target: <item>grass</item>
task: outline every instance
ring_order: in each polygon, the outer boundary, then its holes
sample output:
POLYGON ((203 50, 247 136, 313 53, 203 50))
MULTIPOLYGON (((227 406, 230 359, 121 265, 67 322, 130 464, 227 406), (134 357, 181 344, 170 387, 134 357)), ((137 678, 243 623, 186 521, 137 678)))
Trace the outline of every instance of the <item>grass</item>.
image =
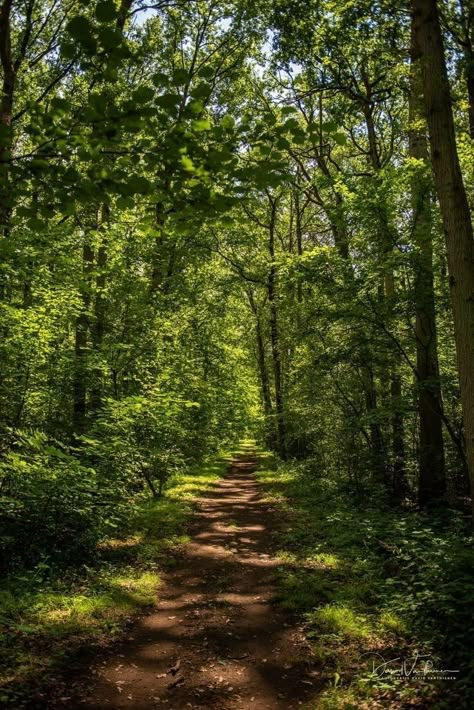
POLYGON ((317 701, 307 707, 319 710, 343 708, 402 708, 420 705, 441 710, 456 705, 463 709, 473 706, 470 644, 474 631, 470 608, 474 594, 472 541, 455 513, 437 517, 421 513, 407 513, 391 508, 374 495, 368 495, 359 504, 345 481, 328 481, 320 477, 309 463, 280 463, 267 453, 260 451, 257 476, 264 489, 267 500, 279 510, 283 523, 277 534, 280 564, 277 575, 279 602, 304 620, 307 638, 311 641, 314 664, 320 668, 323 683, 317 701), (406 680, 385 674, 379 677, 372 672, 366 654, 379 653, 384 659, 413 658, 416 654, 429 653, 436 667, 460 670, 456 681, 441 681, 425 678, 406 680))
POLYGON ((222 453, 218 458, 171 478, 162 499, 146 502, 132 514, 128 528, 115 538, 104 541, 99 547, 95 566, 53 572, 45 564, 8 579, 0 594, 0 668, 0 705, 19 708, 41 696, 46 686, 55 681, 55 675, 66 663, 70 664, 77 654, 85 649, 92 650, 107 646, 121 637, 128 626, 138 615, 155 604, 160 583, 160 569, 174 565, 174 551, 187 540, 186 527, 193 513, 195 499, 223 475, 233 456, 222 453))

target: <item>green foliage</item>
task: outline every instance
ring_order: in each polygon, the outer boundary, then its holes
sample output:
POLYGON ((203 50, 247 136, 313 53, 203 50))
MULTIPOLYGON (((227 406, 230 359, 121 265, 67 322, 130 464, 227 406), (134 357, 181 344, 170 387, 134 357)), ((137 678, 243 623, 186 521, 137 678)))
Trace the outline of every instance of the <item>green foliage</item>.
POLYGON ((140 491, 145 481, 155 497, 160 494, 164 484, 171 475, 181 469, 185 462, 185 454, 192 448, 190 440, 191 433, 185 426, 189 409, 199 408, 199 403, 171 398, 157 391, 152 391, 146 395, 126 397, 118 401, 111 399, 105 404, 89 436, 84 439, 84 443, 91 459, 97 461, 97 465, 103 473, 103 479, 109 478, 116 491, 122 490, 125 499, 134 491, 140 491))
POLYGON ((174 476, 161 500, 143 502, 128 511, 120 526, 97 547, 95 564, 84 565, 59 575, 45 562, 9 578, 0 593, 0 619, 2 626, 0 645, 2 703, 19 709, 31 701, 32 690, 54 684, 54 676, 62 667, 68 667, 77 655, 87 649, 102 648, 120 638, 135 616, 156 602, 160 582, 159 567, 174 565, 173 549, 186 540, 186 526, 193 511, 193 501, 222 475, 230 460, 229 454, 223 454, 200 466, 174 476))
POLYGON ((0 514, 2 534, 0 540, 2 559, 6 565, 15 566, 21 563, 31 565, 42 559, 44 564, 55 562, 68 563, 85 561, 94 551, 98 540, 110 529, 119 514, 120 501, 114 492, 114 488, 104 482, 99 483, 96 471, 71 454, 58 442, 51 442, 41 431, 31 434, 17 434, 14 444, 1 463, 0 474, 1 485, 0 514))
MULTIPOLYGON (((132 517, 151 540, 115 546, 141 555, 148 565, 162 553, 159 540, 186 520, 189 509, 178 477, 250 432, 289 462, 271 486, 298 502, 284 505, 293 522, 282 538, 281 590, 286 607, 307 614, 308 633, 322 639, 319 652, 333 661, 337 649, 381 641, 404 644, 415 638, 444 653, 442 635, 448 634, 457 659, 466 647, 470 559, 465 543, 464 515, 469 490, 444 233, 432 183, 430 160, 413 155, 413 130, 421 144, 425 133, 423 115, 415 118, 413 100, 422 98, 410 61, 410 18, 403 4, 290 0, 262 3, 165 2, 153 7, 115 0, 4 3, 4 30, 0 34, 3 74, 11 53, 14 70, 5 77, 0 114, 0 545, 3 572, 53 578, 84 563, 95 564, 110 540, 132 517), (418 509, 422 458, 443 461, 448 494, 440 500, 430 479, 428 491, 452 513, 418 509), (431 362, 423 374, 423 351, 431 362)), ((463 177, 471 203, 474 185, 469 109, 465 7, 444 2, 447 62, 463 177)), ((38 634, 50 611, 66 618, 100 616, 123 592, 107 580, 100 582, 97 610, 88 577, 83 600, 59 585, 50 598, 30 597, 43 611, 35 618, 27 601, 21 613, 38 634)), ((142 583, 148 598, 154 572, 144 565, 142 583)), ((334 662, 333 691, 348 687, 334 662)), ((22 579, 5 604, 13 606, 22 579)), ((357 689, 346 697, 357 705, 357 689)))
MULTIPOLYGON (((305 616, 315 655, 342 675, 341 699, 351 694, 358 704, 369 697, 374 701, 380 696, 395 698, 400 689, 396 682, 368 678, 360 661, 361 654, 373 650, 388 658, 411 655, 416 651, 431 654, 440 667, 459 669, 459 679, 451 688, 462 707, 469 707, 472 672, 469 660, 469 650, 474 629, 469 609, 474 587, 472 537, 463 536, 463 524, 455 515, 434 517, 421 513, 402 513, 381 505, 376 496, 366 496, 363 503, 355 504, 352 495, 340 483, 320 480, 311 464, 277 464, 262 456, 258 477, 271 501, 283 512, 286 522, 278 537, 280 561, 279 584, 280 603, 305 616)), ((436 683, 424 682, 434 704, 439 690, 436 683)), ((416 697, 420 688, 406 683, 404 698, 416 697)))

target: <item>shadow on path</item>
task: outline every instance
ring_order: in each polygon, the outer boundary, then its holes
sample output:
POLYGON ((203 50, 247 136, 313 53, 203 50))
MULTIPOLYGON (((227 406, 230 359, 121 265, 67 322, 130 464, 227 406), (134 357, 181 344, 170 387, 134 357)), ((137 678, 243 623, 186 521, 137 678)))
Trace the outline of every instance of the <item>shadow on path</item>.
POLYGON ((270 603, 275 593, 273 575, 277 562, 271 555, 272 512, 260 499, 258 486, 252 474, 256 464, 253 457, 245 456, 235 461, 224 479, 199 500, 198 512, 191 530, 191 542, 187 544, 178 568, 164 575, 158 608, 134 626, 130 639, 97 670, 98 680, 89 697, 79 706, 90 710, 130 708, 135 710, 197 708, 213 708, 221 710, 240 708, 287 710, 300 707, 308 694, 316 690, 309 675, 309 657, 301 632, 287 621, 284 613, 270 603))

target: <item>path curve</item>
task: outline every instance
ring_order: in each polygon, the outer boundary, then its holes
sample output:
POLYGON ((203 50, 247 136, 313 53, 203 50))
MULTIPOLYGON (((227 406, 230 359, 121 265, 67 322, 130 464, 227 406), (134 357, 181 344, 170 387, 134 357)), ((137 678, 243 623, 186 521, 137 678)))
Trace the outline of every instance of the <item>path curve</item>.
POLYGON ((290 710, 300 708, 311 689, 308 652, 301 631, 271 602, 275 594, 274 571, 279 562, 270 554, 274 513, 261 499, 258 485, 252 473, 255 468, 254 456, 242 456, 233 463, 225 477, 199 501, 197 514, 191 532, 191 541, 187 544, 177 569, 164 574, 157 609, 138 623, 132 630, 132 638, 98 671, 99 679, 90 696, 80 707, 97 710, 131 708, 135 710, 201 708, 220 710, 248 709, 257 710, 290 710))

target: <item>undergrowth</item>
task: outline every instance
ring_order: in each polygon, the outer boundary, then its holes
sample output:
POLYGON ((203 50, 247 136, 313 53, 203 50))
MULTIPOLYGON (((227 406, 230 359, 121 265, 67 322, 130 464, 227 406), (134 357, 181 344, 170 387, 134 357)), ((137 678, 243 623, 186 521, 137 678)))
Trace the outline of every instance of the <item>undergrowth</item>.
POLYGON ((474 589, 472 539, 453 510, 429 516, 420 512, 401 512, 368 495, 357 503, 344 482, 322 480, 310 463, 280 463, 267 454, 261 454, 257 477, 264 487, 267 497, 282 513, 284 524, 276 535, 281 563, 278 574, 280 604, 305 618, 307 636, 312 645, 315 665, 319 672, 322 690, 313 708, 332 710, 336 708, 399 708, 419 706, 441 709, 456 706, 466 708, 474 705, 472 654, 474 627, 471 611, 474 589), (430 662, 434 669, 458 671, 449 679, 434 678, 428 671, 430 662), (409 677, 397 677, 397 671, 405 659, 409 677))
POLYGON ((90 652, 109 645, 122 636, 129 623, 141 612, 154 605, 160 581, 160 569, 174 564, 173 550, 186 541, 186 527, 193 510, 193 500, 222 476, 232 457, 222 453, 219 458, 172 477, 162 498, 148 501, 135 509, 131 507, 129 523, 124 528, 98 546, 94 562, 88 566, 61 568, 46 557, 32 569, 21 572, 6 579, 0 592, 0 668, 0 705, 17 708, 43 700, 45 690, 55 679, 55 673, 86 649, 90 652))

